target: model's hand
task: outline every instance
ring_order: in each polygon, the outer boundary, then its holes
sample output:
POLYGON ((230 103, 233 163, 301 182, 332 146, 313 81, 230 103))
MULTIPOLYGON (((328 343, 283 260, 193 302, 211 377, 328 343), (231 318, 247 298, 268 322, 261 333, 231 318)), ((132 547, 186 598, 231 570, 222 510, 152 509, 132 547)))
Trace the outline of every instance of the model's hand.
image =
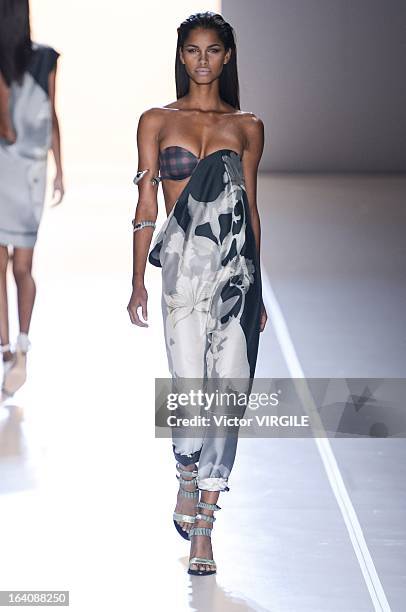
POLYGON ((147 309, 147 305, 148 295, 144 285, 142 284, 134 287, 127 309, 129 313, 131 321, 133 324, 144 327, 149 327, 148 324, 143 321, 139 318, 137 310, 141 305, 142 311, 142 316, 145 321, 148 319, 147 309))
POLYGON ((260 331, 261 333, 264 329, 268 318, 267 314, 263 301, 262 302, 261 308, 260 325, 260 331))
POLYGON ((52 207, 59 205, 61 203, 65 193, 64 188, 63 178, 61 174, 57 174, 55 177, 53 185, 53 192, 52 196, 54 200, 52 203, 52 207), (57 198, 57 193, 59 193, 59 195, 57 198))

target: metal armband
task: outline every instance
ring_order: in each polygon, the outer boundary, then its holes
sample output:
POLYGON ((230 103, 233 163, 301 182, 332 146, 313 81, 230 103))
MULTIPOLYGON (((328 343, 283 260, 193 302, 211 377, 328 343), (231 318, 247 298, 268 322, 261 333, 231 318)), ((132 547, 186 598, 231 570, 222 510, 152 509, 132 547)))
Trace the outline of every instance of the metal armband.
MULTIPOLYGON (((144 169, 146 170, 141 170, 137 172, 135 178, 134 176, 133 183, 136 185, 140 182, 143 177, 149 170, 150 169, 144 169)), ((154 176, 150 181, 153 185, 159 185, 159 183, 162 179, 159 175, 158 176, 154 176)))
MULTIPOLYGON (((146 227, 151 227, 155 230, 156 224, 154 221, 148 220, 142 220, 136 223, 134 219, 136 218, 132 219, 133 233, 146 227)), ((136 186, 144 176, 150 169, 145 169, 137 172, 135 178, 134 176, 133 182, 136 186)), ((156 176, 151 179, 151 183, 154 185, 158 185, 161 180, 161 176, 156 176)))

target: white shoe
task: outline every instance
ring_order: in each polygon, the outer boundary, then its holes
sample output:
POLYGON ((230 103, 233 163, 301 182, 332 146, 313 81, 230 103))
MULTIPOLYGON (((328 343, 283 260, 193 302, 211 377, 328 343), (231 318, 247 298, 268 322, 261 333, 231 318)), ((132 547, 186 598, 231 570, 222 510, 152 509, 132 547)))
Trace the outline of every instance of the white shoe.
POLYGON ((2 390, 3 396, 11 397, 25 383, 27 375, 26 369, 27 353, 31 346, 31 344, 26 333, 20 333, 17 338, 15 349, 15 354, 10 366, 5 369, 3 379, 2 390))
POLYGON ((7 361, 3 361, 3 380, 7 373, 11 368, 14 362, 14 358, 11 359, 7 361))
POLYGON ((2 363, 2 389, 1 402, 8 398, 3 389, 4 381, 7 374, 13 365, 15 361, 15 355, 12 350, 11 344, 9 343, 4 345, 0 345, 0 353, 3 354, 9 351, 13 353, 12 358, 6 361, 3 358, 2 363))

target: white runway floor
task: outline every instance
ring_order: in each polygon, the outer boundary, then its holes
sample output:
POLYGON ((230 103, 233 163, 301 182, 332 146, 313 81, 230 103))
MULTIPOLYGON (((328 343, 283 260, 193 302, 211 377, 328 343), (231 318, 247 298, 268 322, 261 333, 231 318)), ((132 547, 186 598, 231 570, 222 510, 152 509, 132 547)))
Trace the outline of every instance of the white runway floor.
MULTIPOLYGON (((70 590, 70 608, 76 612, 154 610, 173 612, 325 612, 404 611, 406 596, 406 448, 404 439, 241 439, 228 493, 222 494, 212 537, 218 575, 201 578, 187 576, 188 544, 178 536, 171 522, 177 487, 170 439, 154 439, 154 377, 167 376, 160 308, 160 271, 148 265, 149 329, 132 327, 126 310, 131 288, 131 221, 137 193, 131 184, 133 171, 96 168, 71 173, 65 204, 45 211, 34 260, 38 295, 30 334, 29 381, 0 411, 0 590, 70 590)), ((257 377, 406 377, 405 176, 260 176, 258 199, 262 225, 262 263, 264 271, 264 297, 270 319, 261 337, 257 377)), ((15 290, 10 277, 13 337, 16 333, 15 290)), ((160 223, 165 218, 161 201, 160 223)))

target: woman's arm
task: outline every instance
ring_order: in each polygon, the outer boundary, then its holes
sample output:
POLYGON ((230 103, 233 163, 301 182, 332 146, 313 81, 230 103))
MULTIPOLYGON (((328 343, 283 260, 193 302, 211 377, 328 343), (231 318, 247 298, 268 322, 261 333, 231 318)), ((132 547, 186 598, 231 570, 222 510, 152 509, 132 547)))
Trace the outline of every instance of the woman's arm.
MULTIPOLYGON (((262 156, 264 145, 264 125, 261 119, 252 114, 247 119, 245 126, 245 146, 242 160, 246 190, 249 207, 252 228, 255 238, 258 257, 260 263, 261 241, 261 228, 260 219, 257 207, 257 175, 259 163, 262 156)), ((267 319, 266 310, 262 299, 262 310, 260 328, 261 333, 265 326, 267 319)))
MULTIPOLYGON (((138 171, 149 169, 138 183, 139 195, 134 217, 136 223, 142 220, 156 221, 158 212, 157 193, 157 185, 151 184, 151 179, 158 174, 159 168, 158 158, 159 154, 159 138, 161 115, 159 109, 149 109, 140 116, 137 132, 138 162, 138 171)), ((143 318, 147 321, 147 292, 144 285, 144 277, 148 253, 153 235, 153 228, 148 226, 133 233, 133 266, 132 285, 133 289, 130 301, 127 308, 132 322, 139 326, 148 327, 148 324, 140 320, 137 310, 141 305, 143 318)))
POLYGON ((245 146, 243 154, 243 167, 246 190, 248 200, 252 226, 255 237, 258 255, 260 258, 261 238, 261 231, 260 220, 257 207, 257 173, 264 146, 264 126, 262 120, 251 114, 245 124, 245 146))
POLYGON ((17 136, 12 124, 10 115, 9 110, 9 99, 10 91, 7 85, 1 72, 0 73, 0 137, 3 138, 11 144, 15 144, 17 136))
POLYGON ((53 186, 53 198, 59 191, 59 197, 53 204, 54 206, 58 204, 62 201, 64 195, 63 172, 61 158, 61 142, 59 124, 55 106, 56 90, 56 67, 49 73, 48 80, 48 87, 52 116, 52 135, 51 148, 54 157, 56 169, 56 173, 53 186))

